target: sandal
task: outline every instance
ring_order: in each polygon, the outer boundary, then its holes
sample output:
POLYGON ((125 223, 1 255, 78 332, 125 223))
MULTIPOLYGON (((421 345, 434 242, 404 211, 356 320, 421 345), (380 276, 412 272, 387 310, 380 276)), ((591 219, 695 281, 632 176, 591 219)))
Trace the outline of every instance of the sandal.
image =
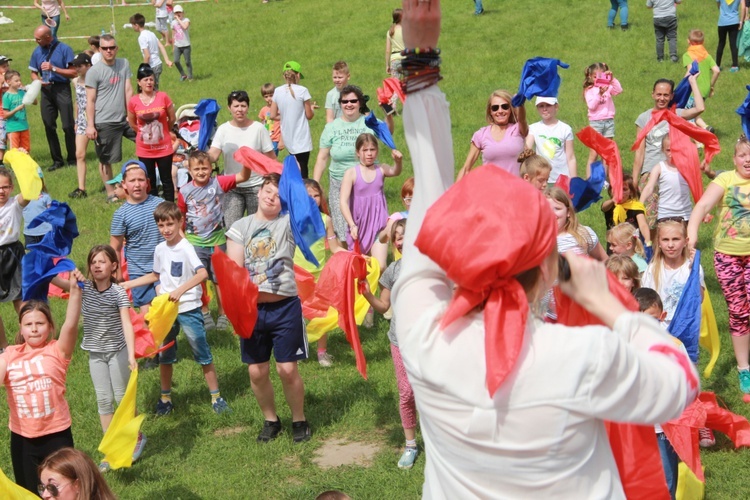
POLYGON ((112 204, 119 203, 120 201, 120 199, 114 194, 107 197, 107 203, 112 204))

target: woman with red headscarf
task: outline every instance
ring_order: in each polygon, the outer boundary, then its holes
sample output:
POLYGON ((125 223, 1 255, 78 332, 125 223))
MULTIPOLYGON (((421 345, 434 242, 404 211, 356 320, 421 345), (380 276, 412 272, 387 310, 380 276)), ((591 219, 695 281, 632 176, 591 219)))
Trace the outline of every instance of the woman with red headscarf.
POLYGON ((627 310, 610 290, 604 264, 573 255, 566 255, 571 274, 561 287, 574 303, 569 310, 582 307, 606 326, 574 327, 544 323, 537 305, 558 275, 555 216, 541 193, 529 184, 494 166, 482 166, 452 187, 453 155, 447 102, 443 93, 425 76, 410 81, 411 75, 436 50, 440 24, 440 0, 404 0, 403 32, 406 48, 420 47, 418 57, 404 61, 408 97, 404 109, 404 128, 414 164, 415 190, 410 212, 401 275, 394 289, 397 336, 420 415, 422 434, 427 448, 423 497, 428 498, 493 498, 497 497, 626 498, 603 420, 652 424, 678 417, 700 388, 694 366, 653 319, 627 310))

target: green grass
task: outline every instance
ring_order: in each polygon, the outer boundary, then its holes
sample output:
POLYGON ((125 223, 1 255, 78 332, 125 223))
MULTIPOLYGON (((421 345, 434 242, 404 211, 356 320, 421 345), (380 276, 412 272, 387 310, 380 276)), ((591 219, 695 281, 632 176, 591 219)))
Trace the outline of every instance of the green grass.
MULTIPOLYGON (((235 412, 221 418, 212 413, 202 375, 183 341, 175 372, 174 399, 177 410, 171 417, 157 419, 150 413, 158 395, 158 375, 154 370, 140 374, 138 409, 149 414, 142 428, 150 438, 142 460, 130 469, 108 473, 107 480, 121 498, 312 498, 324 489, 339 488, 356 498, 416 498, 420 494, 424 456, 409 473, 395 468, 403 438, 397 409, 398 399, 386 334, 387 322, 379 317, 374 329, 360 329, 368 365, 369 380, 363 381, 356 371, 351 350, 341 334, 334 334, 329 344, 337 363, 327 371, 311 361, 300 364, 307 391, 306 412, 316 434, 309 444, 293 447, 288 433, 268 446, 257 446, 254 441, 263 420, 251 392, 246 367, 240 362, 237 339, 225 333, 210 335, 222 392, 235 412), (383 446, 371 465, 321 470, 312 461, 315 451, 327 437, 359 440, 383 446)), ((536 56, 558 57, 572 66, 562 73, 559 117, 577 130, 588 124, 581 86, 584 67, 596 61, 607 61, 625 91, 615 99, 617 136, 626 170, 633 164, 634 119, 651 105, 651 85, 658 77, 681 79, 684 69, 675 64, 655 62, 651 13, 638 2, 630 2, 631 31, 605 30, 607 3, 596 0, 562 0, 557 2, 485 1, 486 15, 475 18, 471 1, 443 2, 443 89, 451 103, 456 166, 463 164, 472 134, 483 125, 486 97, 496 88, 516 89, 524 60, 536 56)), ((166 69, 161 84, 178 106, 212 96, 223 106, 229 91, 245 88, 250 94, 253 117, 263 104, 258 88, 265 82, 281 83, 281 67, 286 60, 298 60, 306 77, 302 82, 321 105, 331 86, 330 68, 339 58, 349 61, 353 82, 375 99, 375 89, 383 77, 384 39, 394 2, 315 0, 284 0, 262 5, 259 0, 222 1, 184 4, 191 25, 195 82, 179 83, 177 71, 166 69)), ((734 111, 745 97, 747 63, 739 74, 722 73, 717 85, 717 96, 709 101, 703 118, 716 128, 724 151, 715 159, 714 168, 732 169, 731 151, 741 127, 734 111)), ((97 448, 101 434, 85 353, 77 351, 68 374, 68 394, 77 446, 99 459, 97 448)), ((709 498, 744 498, 750 493, 742 474, 750 465, 750 452, 737 450, 721 435, 716 448, 702 453, 709 498)), ((115 208, 104 203, 92 147, 88 157, 90 198, 69 202, 78 215, 81 233, 71 256, 81 266, 90 247, 108 241, 109 220, 115 208)), ((741 402, 727 330, 726 310, 707 250, 702 259, 722 336, 722 355, 705 388, 716 392, 734 412, 750 417, 750 410, 741 402)), ((708 52, 715 52, 717 11, 712 2, 687 2, 679 7, 679 55, 685 51, 688 29, 704 29, 708 52)), ((60 36, 96 34, 111 24, 111 10, 107 9, 70 9, 73 20, 61 23, 60 36)), ((120 57, 128 57, 134 70, 139 57, 135 34, 121 27, 138 10, 153 17, 153 6, 115 7, 120 57)), ((39 18, 36 10, 1 9, 16 23, 0 26, 0 39, 30 38, 39 18)), ((33 155, 44 168, 51 164, 38 110, 30 109, 33 155)), ((76 186, 74 168, 48 174, 46 178, 52 197, 63 201, 76 186)), ((0 43, 0 53, 14 59, 12 65, 28 80, 27 62, 35 43, 0 43)), ((391 210, 401 210, 398 194, 402 180, 412 173, 407 151, 404 175, 386 185, 391 210)), ((596 206, 580 216, 603 237, 605 226, 596 206)), ((0 307, 10 339, 18 329, 10 305, 0 307)), ((290 417, 277 379, 273 376, 280 416, 288 426, 290 417)), ((325 122, 323 109, 311 123, 314 138, 319 137, 325 122)), ((12 476, 7 446, 0 446, 0 467, 12 476)), ((710 248, 711 226, 701 228, 701 248, 710 248)), ((65 303, 51 300, 56 319, 62 323, 65 303)), ((587 150, 578 142, 575 151, 582 170, 587 150)), ((87 48, 84 40, 66 41, 77 52, 87 48)), ((7 406, 0 404, 0 421, 7 421, 7 406)), ((101 0, 77 0, 76 5, 105 3, 101 0)), ((28 5, 28 0, 6 0, 5 4, 28 5)), ((133 145, 125 142, 125 158, 133 154, 133 145)), ((401 128, 395 136, 398 145, 405 144, 401 128)), ((529 121, 536 121, 536 111, 528 105, 529 121)), ((3 427, 0 440, 8 442, 9 432, 3 427)), ((218 122, 230 119, 223 109, 218 122)), ((731 61, 727 48, 724 65, 731 61)))

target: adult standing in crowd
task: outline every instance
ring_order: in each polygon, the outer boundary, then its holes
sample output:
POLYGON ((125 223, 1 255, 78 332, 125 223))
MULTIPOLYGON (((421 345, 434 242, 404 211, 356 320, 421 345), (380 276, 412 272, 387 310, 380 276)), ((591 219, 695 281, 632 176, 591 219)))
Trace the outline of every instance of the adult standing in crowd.
POLYGON ((402 9, 397 8, 392 11, 392 24, 386 35, 386 46, 385 51, 386 69, 386 73, 395 78, 399 78, 401 74, 401 61, 404 57, 400 54, 404 49, 401 23, 402 9))
POLYGON ((76 164, 75 121, 70 80, 76 76, 76 69, 68 67, 75 57, 72 49, 66 44, 55 39, 51 30, 47 25, 41 25, 34 32, 34 38, 38 45, 31 55, 29 66, 32 80, 42 79, 42 87, 40 109, 50 153, 53 163, 48 171, 53 171, 65 165, 57 132, 56 122, 59 114, 65 139, 67 154, 67 165, 72 166, 76 164))
POLYGON ((329 168, 329 194, 328 201, 335 232, 337 237, 340 241, 345 242, 348 229, 348 225, 341 212, 340 205, 341 184, 345 171, 359 163, 355 148, 356 138, 363 133, 372 133, 365 123, 365 115, 369 112, 361 89, 356 86, 348 85, 341 89, 339 100, 342 111, 342 115, 326 125, 320 139, 319 150, 313 174, 315 181, 319 182, 325 170, 329 159, 331 160, 329 168))
POLYGON ((100 162, 100 173, 110 202, 117 202, 113 187, 105 182, 112 179, 112 164, 122 161, 122 136, 134 141, 135 133, 126 120, 127 114, 127 104, 134 93, 130 79, 132 75, 127 59, 116 57, 118 48, 116 40, 112 35, 107 34, 100 37, 100 48, 103 60, 91 67, 86 76, 87 105, 86 106, 87 122, 86 136, 96 144, 96 152, 100 162))
POLYGON ((493 92, 488 100, 486 110, 486 119, 489 125, 480 129, 473 135, 470 146, 470 150, 464 165, 458 176, 458 180, 469 172, 473 168, 481 151, 482 157, 482 164, 493 164, 517 176, 519 175, 520 165, 518 161, 519 154, 523 151, 526 137, 529 129, 526 119, 525 109, 523 105, 517 108, 513 108, 511 103, 512 97, 508 91, 500 89, 493 92))
POLYGON ((172 162, 173 150, 170 132, 175 122, 175 113, 174 104, 166 93, 155 89, 155 71, 147 64, 142 62, 137 71, 138 93, 131 98, 128 103, 127 118, 131 127, 136 133, 136 154, 146 167, 151 186, 150 195, 158 196, 157 173, 157 168, 163 188, 163 198, 167 201, 174 202, 175 198, 174 192, 175 188, 172 178, 172 162))
MULTIPOLYGON (((605 427, 605 420, 653 424, 676 418, 697 395, 700 385, 695 367, 653 317, 631 312, 611 293, 604 264, 567 253, 571 277, 560 286, 568 298, 603 322, 603 326, 573 327, 543 322, 539 306, 558 274, 555 217, 542 194, 528 183, 504 171, 484 166, 451 187, 454 172, 450 117, 445 96, 435 85, 409 92, 415 85, 406 78, 407 97, 403 115, 406 138, 414 162, 415 190, 405 237, 402 271, 393 291, 398 343, 414 393, 427 452, 422 497, 427 498, 626 498, 605 427), (501 211, 504 217, 485 217, 478 228, 465 232, 465 215, 501 211), (472 248, 472 258, 466 260, 466 248, 472 248)), ((406 49, 438 47, 441 0, 404 0, 403 30, 406 49)), ((417 58, 407 56, 405 63, 418 64, 417 58)), ((420 59, 438 55, 420 52, 420 59)))
MULTIPOLYGON (((222 154, 224 158, 224 175, 231 175, 237 174, 244 168, 242 164, 234 158, 234 154, 240 147, 245 146, 262 153, 272 159, 276 159, 269 133, 263 124, 253 120, 248 116, 249 102, 249 96, 245 90, 232 91, 227 98, 228 107, 233 119, 219 126, 212 140, 211 147, 208 152, 211 162, 216 162, 222 154)), ((236 188, 226 193, 224 200, 224 221, 227 229, 246 214, 251 215, 258 210, 258 194, 264 178, 253 171, 249 180, 238 184, 236 188)))
POLYGON ((56 39, 59 26, 61 9, 65 16, 67 22, 70 20, 65 4, 63 0, 34 0, 34 7, 39 9, 42 11, 41 18, 42 22, 51 28, 52 36, 56 39))
POLYGON ((728 37, 732 61, 730 72, 735 72, 739 71, 738 62, 738 49, 737 38, 740 31, 746 18, 747 12, 745 1, 733 0, 735 1, 721 0, 717 0, 717 6, 719 11, 718 24, 718 40, 716 56, 716 63, 720 68, 726 42, 728 37))

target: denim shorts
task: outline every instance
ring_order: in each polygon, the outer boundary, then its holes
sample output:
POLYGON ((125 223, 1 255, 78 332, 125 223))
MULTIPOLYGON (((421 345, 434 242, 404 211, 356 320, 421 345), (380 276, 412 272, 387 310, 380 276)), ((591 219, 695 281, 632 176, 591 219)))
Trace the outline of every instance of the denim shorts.
POLYGON ((302 316, 302 309, 299 297, 291 297, 278 302, 266 303, 258 303, 258 317, 251 339, 240 339, 240 345, 242 362, 248 364, 256 364, 268 362, 273 351, 276 362, 290 362, 307 359, 308 355, 307 337, 302 316))
POLYGON ((173 346, 159 354, 159 364, 174 364, 177 360, 177 337, 181 326, 193 352, 194 360, 202 365, 207 365, 213 362, 211 351, 207 341, 205 328, 201 308, 197 308, 183 313, 178 314, 177 318, 165 340, 164 344, 175 341, 173 346))
MULTIPOLYGON (((214 276, 211 258, 215 251, 215 247, 210 247, 194 246, 195 251, 201 262, 205 268, 208 274, 208 279, 216 284, 216 280, 214 276)), ((226 252, 226 244, 218 245, 218 247, 224 252, 226 252)))
MULTIPOLYGON (((156 296, 156 283, 132 288, 131 291, 133 303, 133 307, 140 307, 144 305, 150 304, 156 296)), ((130 279, 134 279, 138 277, 131 276, 130 279)))
POLYGON ((590 121, 590 126, 599 133, 606 138, 611 138, 615 137, 615 131, 614 118, 602 120, 596 120, 590 121))

